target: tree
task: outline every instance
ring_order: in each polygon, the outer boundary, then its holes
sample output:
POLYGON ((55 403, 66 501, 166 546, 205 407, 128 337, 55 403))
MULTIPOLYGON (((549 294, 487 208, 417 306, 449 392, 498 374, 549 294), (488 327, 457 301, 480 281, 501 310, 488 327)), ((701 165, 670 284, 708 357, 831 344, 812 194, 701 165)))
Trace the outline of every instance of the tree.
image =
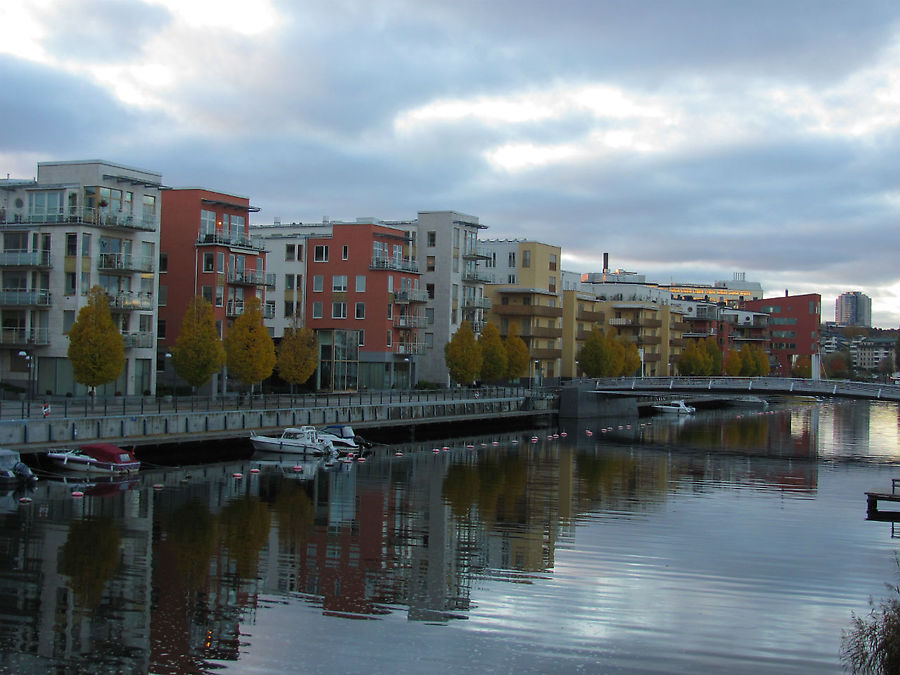
POLYGON ((506 375, 507 369, 507 354, 497 326, 492 323, 488 322, 478 339, 478 343, 481 351, 482 363, 480 377, 482 381, 493 382, 503 379, 506 375))
POLYGON ((315 332, 308 327, 300 327, 295 324, 285 329, 283 338, 277 351, 277 369, 280 377, 290 384, 292 389, 295 384, 305 383, 315 371, 318 365, 318 347, 315 332))
POLYGON ((510 380, 519 378, 524 376, 528 373, 530 357, 527 346, 518 333, 518 328, 515 323, 511 323, 508 332, 507 336, 504 341, 504 346, 506 354, 507 367, 505 377, 510 380))
POLYGON ((849 375, 849 369, 848 365, 851 361, 849 357, 849 353, 843 352, 834 352, 825 356, 823 360, 823 364, 827 378, 840 379, 846 379, 849 375))
POLYGON ((807 356, 802 356, 796 360, 792 367, 791 372, 792 377, 801 378, 809 378, 811 374, 811 359, 807 356))
POLYGON ((480 375, 482 363, 482 356, 469 321, 463 321, 455 334, 445 346, 445 360, 451 379, 455 382, 462 384, 469 384, 475 381, 480 375))
POLYGON ((228 369, 240 382, 251 385, 264 379, 272 374, 276 360, 274 344, 263 324, 260 299, 251 296, 245 301, 244 312, 237 318, 225 337, 224 344, 228 369))
POLYGON ((722 353, 717 343, 715 338, 710 336, 705 339, 701 343, 711 361, 710 368, 708 375, 717 376, 722 374, 723 362, 722 353))
POLYGON ((71 363, 75 380, 89 387, 93 391, 98 386, 114 381, 123 371, 125 364, 124 339, 111 318, 108 296, 101 286, 94 286, 89 292, 87 305, 80 309, 78 315, 69 332, 68 358, 71 363))
POLYGON ((200 387, 223 367, 225 360, 225 351, 216 329, 213 308, 210 302, 200 296, 194 296, 182 320, 181 331, 172 351, 173 367, 178 374, 194 388, 200 387))
POLYGON ((624 359, 621 374, 626 376, 638 374, 641 366, 641 357, 636 344, 630 341, 624 343, 624 359))
POLYGON ((730 349, 726 356, 724 366, 726 375, 731 376, 740 376, 743 363, 740 353, 734 349, 730 349))
POLYGON ((703 376, 713 374, 713 359, 709 354, 706 345, 702 344, 695 340, 691 340, 681 353, 678 360, 678 370, 681 375, 690 376, 703 376))
POLYGON ((594 328, 584 343, 579 353, 578 359, 584 373, 589 377, 613 377, 619 375, 622 370, 625 359, 625 350, 620 341, 611 339, 600 329, 594 328))

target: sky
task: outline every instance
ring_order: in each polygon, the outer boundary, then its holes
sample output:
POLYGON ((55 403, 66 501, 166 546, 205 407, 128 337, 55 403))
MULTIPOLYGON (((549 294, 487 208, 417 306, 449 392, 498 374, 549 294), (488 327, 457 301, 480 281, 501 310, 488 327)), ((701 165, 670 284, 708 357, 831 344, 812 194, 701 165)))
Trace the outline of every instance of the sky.
POLYGON ((892 0, 760 0, 751 3, 714 0, 454 0, 126 0, 1 0, 0 5, 0 171, 14 178, 33 178, 39 161, 101 159, 161 173, 166 186, 201 187, 251 198, 254 224, 356 219, 410 220, 420 211, 453 210, 479 217, 485 238, 525 238, 561 246, 564 270, 601 272, 604 252, 612 269, 632 270, 660 283, 713 283, 743 273, 771 295, 821 293, 823 321, 833 320, 836 295, 858 290, 872 297, 873 325, 888 329, 900 326, 900 163, 900 4, 892 0))

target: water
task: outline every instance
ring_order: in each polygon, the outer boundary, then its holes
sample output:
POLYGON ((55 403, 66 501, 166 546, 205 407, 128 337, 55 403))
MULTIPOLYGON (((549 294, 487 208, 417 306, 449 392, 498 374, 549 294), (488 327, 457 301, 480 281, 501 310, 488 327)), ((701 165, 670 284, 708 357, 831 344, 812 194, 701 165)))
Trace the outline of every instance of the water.
POLYGON ((379 448, 366 462, 325 468, 259 460, 179 469, 147 468, 131 483, 94 485, 43 479, 25 505, 10 491, 0 505, 0 672, 309 673, 578 673, 816 673, 841 672, 841 634, 898 579, 893 523, 865 521, 865 490, 889 491, 900 457, 897 404, 829 401, 819 404, 786 401, 768 408, 702 412, 688 419, 594 421, 569 428, 379 448))

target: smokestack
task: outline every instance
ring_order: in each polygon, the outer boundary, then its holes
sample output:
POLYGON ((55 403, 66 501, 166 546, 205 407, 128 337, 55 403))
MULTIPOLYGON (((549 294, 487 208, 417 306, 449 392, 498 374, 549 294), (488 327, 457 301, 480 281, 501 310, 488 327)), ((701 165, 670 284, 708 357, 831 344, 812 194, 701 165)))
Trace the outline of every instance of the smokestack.
POLYGON ((785 297, 788 297, 789 295, 788 289, 785 289, 785 297))
POLYGON ((608 259, 609 255, 608 252, 604 252, 603 257, 603 271, 604 273, 608 271, 608 259))

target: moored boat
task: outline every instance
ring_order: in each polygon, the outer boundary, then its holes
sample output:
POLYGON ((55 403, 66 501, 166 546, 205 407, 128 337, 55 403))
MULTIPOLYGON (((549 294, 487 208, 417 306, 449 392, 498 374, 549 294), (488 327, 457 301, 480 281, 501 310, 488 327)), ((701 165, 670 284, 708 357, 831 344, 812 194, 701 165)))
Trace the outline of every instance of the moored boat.
POLYGON ((137 472, 140 467, 140 462, 131 451, 123 449, 118 446, 108 443, 92 443, 81 446, 76 449, 48 452, 47 457, 56 468, 68 471, 107 474, 124 474, 137 472))
POLYGON ((250 441, 255 450, 264 452, 281 454, 318 455, 331 455, 336 452, 330 440, 320 436, 315 427, 307 425, 298 428, 292 427, 285 428, 280 436, 267 436, 259 434, 251 434, 250 441))
POLYGON ((0 448, 0 483, 7 485, 17 483, 24 483, 37 481, 37 477, 32 471, 21 459, 19 453, 9 449, 4 448, 0 448))
POLYGON ((674 400, 668 403, 652 405, 653 409, 659 412, 669 414, 691 414, 696 412, 696 408, 692 406, 688 406, 683 400, 674 400))
POLYGON ((337 424, 332 424, 319 428, 317 431, 319 437, 330 441, 337 452, 354 451, 358 451, 365 447, 369 445, 359 436, 354 431, 351 425, 337 424))

